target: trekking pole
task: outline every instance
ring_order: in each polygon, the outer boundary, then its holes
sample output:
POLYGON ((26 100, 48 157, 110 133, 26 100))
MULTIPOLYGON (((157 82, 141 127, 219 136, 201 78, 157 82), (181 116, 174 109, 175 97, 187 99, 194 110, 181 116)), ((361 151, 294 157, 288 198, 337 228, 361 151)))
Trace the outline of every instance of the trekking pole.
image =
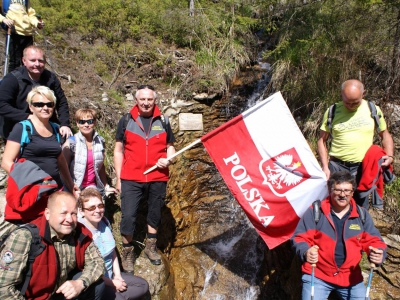
MULTIPOLYGON (((311 291, 310 296, 311 294, 311 300, 314 300, 314 287, 315 271, 316 263, 312 263, 314 264, 311 264, 312 268, 311 281, 311 291)), ((318 250, 318 246, 313 246, 314 247, 311 247, 315 249, 316 250, 311 252, 317 252, 318 250)))
POLYGON ((8 72, 9 54, 10 41, 11 31, 11 27, 8 27, 7 34, 6 44, 5 61, 4 67, 3 78, 8 72))
POLYGON ((372 280, 373 272, 375 268, 376 267, 374 263, 370 263, 370 271, 368 281, 366 292, 365 300, 369 300, 369 296, 371 285, 372 280))

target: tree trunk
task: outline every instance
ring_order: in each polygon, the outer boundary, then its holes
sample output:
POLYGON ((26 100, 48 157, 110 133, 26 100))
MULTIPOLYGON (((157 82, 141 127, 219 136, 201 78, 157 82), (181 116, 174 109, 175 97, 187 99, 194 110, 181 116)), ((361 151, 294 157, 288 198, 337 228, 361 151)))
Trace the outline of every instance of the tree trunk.
POLYGON ((189 16, 193 17, 194 15, 194 11, 195 7, 194 4, 194 0, 189 0, 189 16))

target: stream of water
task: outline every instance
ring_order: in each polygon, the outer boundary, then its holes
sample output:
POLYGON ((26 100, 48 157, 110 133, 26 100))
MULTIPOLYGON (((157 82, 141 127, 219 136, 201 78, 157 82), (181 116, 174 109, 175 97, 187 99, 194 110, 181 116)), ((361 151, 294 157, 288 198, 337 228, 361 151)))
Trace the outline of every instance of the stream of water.
MULTIPOLYGON (((234 198, 231 197, 232 204, 230 208, 230 214, 234 218, 229 218, 223 228, 235 228, 222 236, 205 245, 203 251, 209 253, 213 253, 213 263, 206 261, 202 261, 202 267, 204 271, 204 281, 203 288, 199 295, 199 299, 218 300, 238 299, 249 300, 257 299, 260 293, 260 289, 258 283, 258 276, 263 259, 263 248, 265 245, 255 230, 245 214, 234 198)), ((247 100, 246 109, 253 106, 257 103, 262 100, 263 93, 269 81, 268 72, 270 68, 269 64, 262 61, 260 56, 257 67, 263 71, 252 94, 247 100)))

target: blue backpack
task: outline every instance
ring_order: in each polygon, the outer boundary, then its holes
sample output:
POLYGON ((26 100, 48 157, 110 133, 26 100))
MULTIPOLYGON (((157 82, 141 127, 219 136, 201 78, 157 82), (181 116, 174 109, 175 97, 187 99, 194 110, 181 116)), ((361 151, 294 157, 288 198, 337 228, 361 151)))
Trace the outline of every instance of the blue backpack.
MULTIPOLYGON (((28 120, 24 120, 20 122, 19 122, 23 127, 20 144, 21 144, 20 155, 22 155, 23 150, 26 145, 29 144, 32 138, 32 132, 33 130, 31 122, 28 120)), ((56 133, 57 140, 60 144, 61 142, 61 138, 59 132, 59 125, 52 122, 50 122, 51 125, 53 129, 54 133, 56 133)))
MULTIPOLYGON (((7 13, 10 5, 11 0, 2 0, 2 14, 5 16, 7 13)), ((22 1, 26 4, 24 4, 26 8, 26 12, 28 10, 29 6, 29 0, 22 1)))

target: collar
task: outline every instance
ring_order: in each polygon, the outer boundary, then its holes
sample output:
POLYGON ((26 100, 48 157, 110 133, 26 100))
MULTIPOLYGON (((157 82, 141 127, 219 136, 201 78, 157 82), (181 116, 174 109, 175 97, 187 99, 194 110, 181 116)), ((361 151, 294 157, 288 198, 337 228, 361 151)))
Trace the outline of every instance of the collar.
MULTIPOLYGON (((130 111, 131 115, 133 119, 137 120, 139 116, 139 111, 138 106, 139 105, 135 104, 130 111)), ((161 114, 159 107, 156 104, 154 107, 152 118, 154 118, 162 115, 161 114)))

